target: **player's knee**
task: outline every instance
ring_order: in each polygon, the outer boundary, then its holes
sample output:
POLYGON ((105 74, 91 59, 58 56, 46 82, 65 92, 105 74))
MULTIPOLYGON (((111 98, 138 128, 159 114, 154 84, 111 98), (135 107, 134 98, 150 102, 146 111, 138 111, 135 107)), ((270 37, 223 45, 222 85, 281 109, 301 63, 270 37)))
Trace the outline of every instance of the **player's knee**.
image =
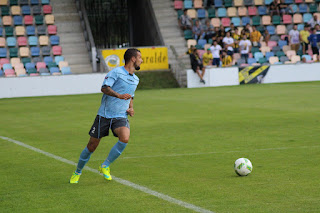
POLYGON ((127 136, 123 136, 125 137, 120 137, 119 140, 124 143, 128 143, 129 141, 129 137, 127 136))
POLYGON ((100 140, 100 139, 93 138, 91 137, 87 146, 87 147, 90 152, 94 152, 99 144, 100 140))

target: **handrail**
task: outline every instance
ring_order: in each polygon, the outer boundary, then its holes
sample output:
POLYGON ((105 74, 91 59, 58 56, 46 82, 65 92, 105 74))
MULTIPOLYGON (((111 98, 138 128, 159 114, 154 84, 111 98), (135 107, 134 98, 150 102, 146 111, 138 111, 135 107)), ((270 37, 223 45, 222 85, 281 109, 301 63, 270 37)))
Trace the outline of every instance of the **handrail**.
POLYGON ((92 64, 93 72, 97 72, 97 52, 95 44, 92 33, 90 25, 87 14, 84 4, 84 0, 78 0, 80 3, 80 11, 82 12, 83 16, 82 15, 85 25, 85 29, 83 30, 87 31, 89 41, 91 49, 90 51, 91 55, 91 60, 92 64))

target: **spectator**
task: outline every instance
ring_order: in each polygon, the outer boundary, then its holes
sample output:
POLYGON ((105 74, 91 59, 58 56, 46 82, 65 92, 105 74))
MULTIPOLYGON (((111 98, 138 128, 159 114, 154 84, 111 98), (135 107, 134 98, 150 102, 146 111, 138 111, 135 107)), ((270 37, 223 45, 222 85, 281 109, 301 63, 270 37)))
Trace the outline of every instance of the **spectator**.
POLYGON ((290 13, 288 12, 291 11, 291 13, 295 13, 294 12, 291 6, 287 4, 286 4, 284 0, 281 0, 281 2, 282 3, 278 4, 279 10, 281 15, 286 14, 290 13))
POLYGON ((228 55, 226 51, 222 51, 222 67, 228 67, 232 66, 232 57, 229 55, 228 55))
POLYGON ((255 26, 252 26, 252 31, 250 35, 250 39, 252 43, 252 47, 253 46, 261 47, 260 46, 261 33, 258 31, 257 31, 255 26))
POLYGON ((244 35, 246 35, 245 29, 242 29, 240 35, 240 39, 243 39, 244 35))
POLYGON ((191 31, 192 27, 192 22, 191 18, 187 15, 187 9, 184 9, 184 13, 180 16, 179 23, 181 29, 184 30, 190 29, 191 31))
POLYGON ((225 36, 226 35, 225 28, 222 24, 220 27, 219 34, 220 40, 222 40, 225 36))
POLYGON ((213 54, 212 56, 211 50, 209 47, 206 52, 202 55, 202 62, 204 67, 208 67, 207 66, 212 64, 213 58, 213 54))
POLYGON ((189 49, 184 53, 183 54, 178 56, 178 57, 180 60, 183 56, 188 55, 190 56, 193 52, 194 49, 196 49, 195 46, 191 45, 189 49))
POLYGON ((320 60, 319 57, 319 51, 317 42, 318 42, 317 36, 316 33, 316 29, 314 28, 312 28, 312 33, 309 37, 308 39, 311 45, 313 54, 315 55, 316 53, 317 57, 317 60, 320 60))
POLYGON ((229 33, 230 31, 231 35, 233 35, 235 31, 236 28, 235 27, 233 23, 231 23, 230 26, 229 33))
POLYGON ((201 83, 205 84, 205 81, 203 79, 204 73, 205 75, 205 70, 198 54, 197 49, 193 49, 192 55, 191 53, 190 56, 191 66, 194 72, 198 74, 201 83), (202 71, 200 74, 200 70, 202 71))
POLYGON ((263 37, 265 42, 266 42, 267 45, 269 41, 271 36, 270 35, 268 31, 269 30, 265 30, 264 35, 263 37))
POLYGON ((271 16, 275 15, 279 15, 280 13, 279 9, 279 5, 278 0, 274 0, 269 6, 269 12, 271 16))
POLYGON ((245 29, 244 27, 245 33, 247 36, 247 38, 250 38, 251 28, 250 24, 246 24, 245 29))
POLYGON ((300 47, 300 34, 298 30, 297 31, 297 26, 296 24, 294 25, 292 30, 290 30, 289 35, 289 42, 292 50, 298 51, 300 47))
POLYGON ((245 59, 246 64, 247 63, 249 55, 249 53, 251 50, 252 45, 250 40, 247 39, 246 35, 244 35, 244 36, 240 42, 239 44, 240 48, 241 58, 245 59))
POLYGON ((214 34, 212 38, 212 40, 218 40, 219 36, 219 29, 220 28, 216 27, 214 29, 214 34))
POLYGON ((302 47, 303 53, 303 54, 307 54, 306 53, 308 49, 309 43, 308 37, 310 36, 309 30, 309 26, 306 24, 305 23, 304 30, 301 30, 300 33, 300 39, 302 47))
POLYGON ((226 35, 227 36, 223 38, 224 48, 225 49, 227 50, 227 54, 231 56, 233 55, 234 39, 230 36, 230 32, 227 32, 226 35))
POLYGON ((222 49, 222 48, 215 39, 213 42, 213 44, 210 48, 211 51, 213 56, 213 60, 212 65, 216 65, 218 68, 220 65, 220 52, 222 49))
POLYGON ((320 21, 318 19, 316 15, 314 15, 312 20, 311 18, 308 22, 308 23, 312 29, 313 27, 314 29, 315 25, 318 25, 316 24, 320 25, 320 21))
POLYGON ((234 40, 234 53, 239 53, 239 49, 240 35, 238 33, 238 28, 235 28, 233 35, 232 33, 232 37, 234 40))
POLYGON ((212 38, 214 35, 214 28, 209 19, 207 19, 205 23, 205 25, 203 25, 202 32, 203 30, 203 35, 204 39, 208 40, 212 38))
POLYGON ((196 22, 194 26, 192 28, 193 33, 194 37, 194 39, 198 40, 199 39, 203 37, 201 37, 202 35, 202 28, 200 22, 200 20, 196 20, 196 22))

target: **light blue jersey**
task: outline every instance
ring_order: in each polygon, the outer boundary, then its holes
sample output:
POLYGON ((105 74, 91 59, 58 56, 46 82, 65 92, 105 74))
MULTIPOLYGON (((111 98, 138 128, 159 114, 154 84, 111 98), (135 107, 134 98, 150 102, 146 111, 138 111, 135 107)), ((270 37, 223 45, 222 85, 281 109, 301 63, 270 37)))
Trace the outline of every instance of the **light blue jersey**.
MULTIPOLYGON (((106 76, 103 82, 102 86, 106 85, 116 92, 120 94, 125 94, 127 93, 134 97, 134 93, 136 89, 139 82, 139 78, 134 74, 131 75, 123 66, 114 69, 109 72, 106 76)), ((104 94, 101 101, 101 105, 99 109, 98 114, 99 115, 106 118, 127 118, 127 114, 126 110, 129 108, 130 100, 121 99, 104 94)))

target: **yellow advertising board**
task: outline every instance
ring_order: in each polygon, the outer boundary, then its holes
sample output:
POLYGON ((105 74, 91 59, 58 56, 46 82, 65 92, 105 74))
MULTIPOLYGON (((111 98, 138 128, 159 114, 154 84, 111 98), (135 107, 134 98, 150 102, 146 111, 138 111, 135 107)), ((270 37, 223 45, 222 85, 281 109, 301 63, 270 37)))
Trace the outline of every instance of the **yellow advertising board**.
MULTIPOLYGON (((140 47, 142 48, 138 48, 141 52, 143 62, 140 67, 141 67, 140 71, 158 70, 167 69, 169 68, 168 61, 168 51, 166 47, 140 47)), ((102 50, 102 55, 105 61, 109 71, 117 67, 125 65, 124 64, 124 54, 127 49, 128 48, 125 48, 121 49, 106 49, 102 50)))

